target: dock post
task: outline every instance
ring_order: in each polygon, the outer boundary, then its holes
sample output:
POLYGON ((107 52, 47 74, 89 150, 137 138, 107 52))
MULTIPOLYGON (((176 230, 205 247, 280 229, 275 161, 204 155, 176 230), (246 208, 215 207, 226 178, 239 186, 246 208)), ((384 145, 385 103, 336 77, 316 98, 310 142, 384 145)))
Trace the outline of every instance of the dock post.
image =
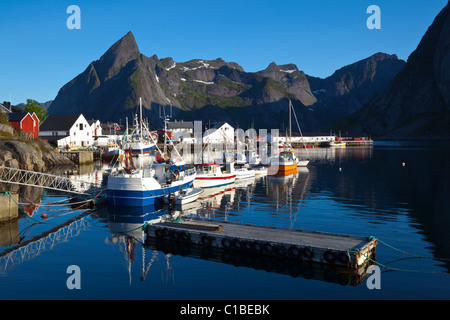
POLYGON ((18 208, 19 197, 17 193, 3 192, 4 193, 0 193, 0 221, 6 221, 18 218, 18 212, 19 206, 18 208))

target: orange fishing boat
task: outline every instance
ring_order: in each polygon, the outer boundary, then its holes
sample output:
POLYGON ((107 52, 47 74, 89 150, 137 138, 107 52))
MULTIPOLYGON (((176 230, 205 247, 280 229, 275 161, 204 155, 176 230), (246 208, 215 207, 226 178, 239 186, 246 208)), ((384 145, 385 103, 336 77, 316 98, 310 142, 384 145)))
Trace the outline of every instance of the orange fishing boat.
POLYGON ((280 153, 278 159, 271 163, 268 169, 268 175, 277 176, 287 176, 294 173, 297 173, 297 168, 299 160, 295 155, 293 151, 285 151, 280 153))
POLYGON ((294 173, 298 173, 297 168, 299 166, 300 162, 292 149, 291 140, 292 133, 291 124, 291 115, 292 105, 289 99, 289 142, 286 136, 286 145, 283 146, 284 149, 274 161, 272 161, 268 169, 268 175, 275 176, 287 176, 294 173))

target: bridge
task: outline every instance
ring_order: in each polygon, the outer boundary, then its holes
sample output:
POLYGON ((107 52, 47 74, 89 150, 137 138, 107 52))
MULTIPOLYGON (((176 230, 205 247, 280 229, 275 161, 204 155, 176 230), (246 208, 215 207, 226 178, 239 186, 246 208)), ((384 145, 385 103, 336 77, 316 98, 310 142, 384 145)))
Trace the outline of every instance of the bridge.
POLYGON ((82 195, 89 195, 102 188, 100 183, 93 182, 89 182, 69 179, 71 178, 43 173, 19 169, 0 166, 0 183, 8 183, 21 185, 38 187, 82 195))

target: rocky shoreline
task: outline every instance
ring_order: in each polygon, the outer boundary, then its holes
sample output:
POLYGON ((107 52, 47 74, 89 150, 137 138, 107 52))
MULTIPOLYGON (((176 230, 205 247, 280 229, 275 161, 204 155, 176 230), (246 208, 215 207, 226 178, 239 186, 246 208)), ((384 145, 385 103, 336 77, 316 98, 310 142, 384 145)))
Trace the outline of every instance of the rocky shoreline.
POLYGON ((19 137, 11 127, 6 125, 0 124, 0 166, 15 168, 33 171, 45 172, 54 167, 60 166, 75 167, 75 164, 70 160, 62 155, 54 148, 43 140, 37 139, 28 140, 19 137))

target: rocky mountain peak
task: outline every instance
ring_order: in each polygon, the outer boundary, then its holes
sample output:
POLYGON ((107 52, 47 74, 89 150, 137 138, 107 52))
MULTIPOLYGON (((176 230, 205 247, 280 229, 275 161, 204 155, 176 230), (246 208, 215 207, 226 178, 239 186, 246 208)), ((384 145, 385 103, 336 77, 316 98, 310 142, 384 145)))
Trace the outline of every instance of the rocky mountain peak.
POLYGON ((403 70, 396 75, 389 85, 369 102, 356 114, 346 121, 355 132, 362 132, 377 136, 403 137, 426 136, 446 136, 450 135, 450 55, 450 1, 446 6, 437 16, 423 37, 417 48, 410 56, 403 70))
POLYGON ((140 54, 135 38, 131 31, 124 36, 110 47, 102 57, 98 61, 96 68, 98 73, 101 72, 104 78, 110 78, 116 75, 118 70, 125 66, 129 62, 138 58, 140 54))

